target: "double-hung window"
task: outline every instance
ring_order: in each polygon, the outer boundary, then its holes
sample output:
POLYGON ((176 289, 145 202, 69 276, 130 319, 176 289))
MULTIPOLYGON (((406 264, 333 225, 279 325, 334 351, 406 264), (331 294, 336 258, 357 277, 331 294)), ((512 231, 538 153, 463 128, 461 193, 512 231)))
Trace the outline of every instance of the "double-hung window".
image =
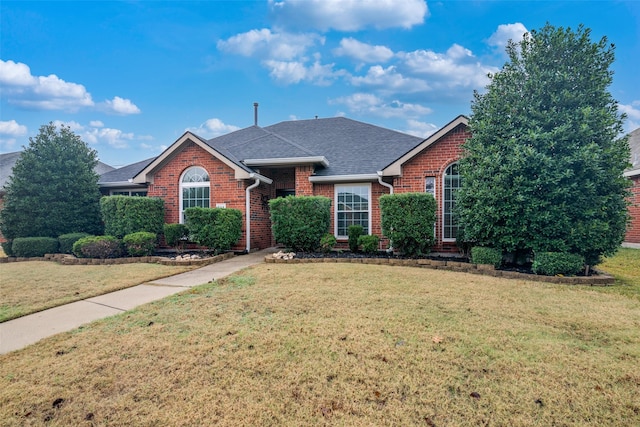
POLYGON ((205 169, 201 167, 191 167, 184 172, 180 180, 180 223, 184 223, 184 210, 190 207, 202 207, 206 208, 210 207, 210 183, 209 176, 205 169))
POLYGON ((458 223, 454 213, 455 205, 455 197, 457 192, 461 185, 461 177, 459 173, 458 163, 454 163, 447 168, 444 175, 443 181, 443 239, 445 240, 452 241, 456 239, 458 231, 458 223))
POLYGON ((370 204, 371 196, 371 184, 364 184, 335 185, 335 235, 339 238, 348 238, 348 227, 352 225, 362 225, 365 234, 370 234, 371 208, 370 204))

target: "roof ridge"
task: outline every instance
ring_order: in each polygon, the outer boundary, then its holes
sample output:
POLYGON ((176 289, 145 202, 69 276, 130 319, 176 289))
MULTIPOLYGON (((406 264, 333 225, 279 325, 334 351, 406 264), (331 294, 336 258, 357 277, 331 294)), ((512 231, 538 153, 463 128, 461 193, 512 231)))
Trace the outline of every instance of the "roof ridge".
POLYGON ((285 142, 311 155, 317 155, 316 153, 297 143, 292 141, 285 137, 274 132, 270 131, 267 130, 263 128, 264 131, 285 142))

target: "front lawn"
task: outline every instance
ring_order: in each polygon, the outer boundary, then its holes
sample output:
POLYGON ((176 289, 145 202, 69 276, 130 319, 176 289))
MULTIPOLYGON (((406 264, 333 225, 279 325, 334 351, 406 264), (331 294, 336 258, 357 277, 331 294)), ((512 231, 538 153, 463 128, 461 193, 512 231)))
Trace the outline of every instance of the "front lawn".
POLYGON ((48 339, 27 348, 0 357, 0 418, 8 425, 275 425, 410 425, 619 426, 640 425, 640 300, 590 287, 547 284, 408 267, 326 263, 320 264, 262 264, 230 277, 48 339))
POLYGON ((24 262, 0 263, 0 322, 71 302, 80 300, 129 287, 163 277, 183 272, 196 267, 170 266, 143 263, 137 264, 72 266, 43 261, 30 261, 24 262))

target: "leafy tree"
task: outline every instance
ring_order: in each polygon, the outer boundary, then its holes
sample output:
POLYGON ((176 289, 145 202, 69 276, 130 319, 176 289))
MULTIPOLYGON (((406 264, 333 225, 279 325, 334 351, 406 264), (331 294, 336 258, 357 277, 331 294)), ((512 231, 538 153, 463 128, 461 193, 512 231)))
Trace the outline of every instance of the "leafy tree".
POLYGON ((628 184, 623 175, 630 154, 626 138, 621 137, 624 115, 618 114, 618 105, 608 90, 613 74, 610 67, 614 60, 614 47, 604 38, 594 44, 590 39, 590 30, 580 26, 575 32, 570 29, 556 28, 547 24, 543 29, 526 34, 520 43, 510 42, 507 47, 509 60, 499 72, 492 76, 486 94, 475 93, 469 125, 472 135, 465 145, 466 154, 460 163, 463 184, 457 195, 457 214, 465 232, 465 238, 480 245, 498 248, 511 253, 530 254, 534 252, 567 252, 584 255, 587 265, 598 264, 601 255, 613 254, 623 240, 627 219, 625 198, 628 184))
POLYGON ((97 163, 96 151, 92 149, 67 127, 63 126, 58 130, 53 123, 41 126, 38 136, 32 138, 16 163, 6 188, 4 209, 0 213, 0 229, 5 237, 10 240, 19 237, 53 237, 72 232, 84 232, 99 235, 102 231, 99 202, 98 175, 93 171, 97 163))

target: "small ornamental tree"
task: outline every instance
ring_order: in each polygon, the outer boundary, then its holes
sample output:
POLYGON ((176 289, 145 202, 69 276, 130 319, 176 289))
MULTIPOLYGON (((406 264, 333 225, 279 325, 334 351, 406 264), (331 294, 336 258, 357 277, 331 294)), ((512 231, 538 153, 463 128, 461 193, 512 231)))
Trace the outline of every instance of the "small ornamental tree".
POLYGON ((493 76, 485 94, 475 93, 469 125, 472 136, 464 145, 465 155, 460 162, 460 171, 464 179, 456 199, 457 214, 467 239, 476 245, 492 247, 511 253, 567 252, 584 256, 587 265, 597 265, 601 255, 612 255, 623 240, 627 219, 625 198, 628 184, 623 175, 629 156, 628 144, 622 133, 623 115, 618 114, 618 106, 608 90, 613 74, 610 67, 614 59, 614 47, 604 38, 595 43, 590 40, 590 31, 580 26, 576 31, 549 26, 526 34, 521 42, 507 44, 509 61, 493 76))
POLYGON ((0 229, 5 238, 9 240, 19 237, 55 237, 72 232, 84 232, 99 235, 102 231, 99 202, 101 196, 98 187, 98 176, 94 170, 97 163, 96 151, 92 149, 67 127, 62 125, 59 129, 52 123, 41 127, 38 135, 30 140, 29 146, 24 149, 12 170, 12 174, 5 188, 4 207, 0 213, 0 229))

